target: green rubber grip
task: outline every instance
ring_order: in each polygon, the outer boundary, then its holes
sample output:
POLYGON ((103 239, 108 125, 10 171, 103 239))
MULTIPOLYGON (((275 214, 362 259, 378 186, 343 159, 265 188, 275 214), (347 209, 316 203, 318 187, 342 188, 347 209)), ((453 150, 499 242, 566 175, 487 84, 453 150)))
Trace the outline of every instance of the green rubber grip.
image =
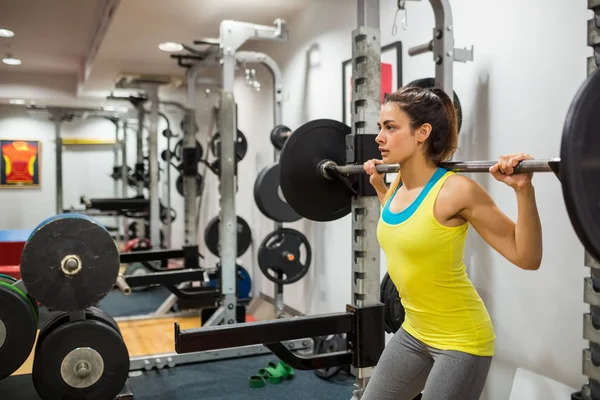
POLYGON ((249 386, 252 388, 261 388, 265 386, 265 381, 263 377, 259 376, 251 376, 249 379, 249 386))

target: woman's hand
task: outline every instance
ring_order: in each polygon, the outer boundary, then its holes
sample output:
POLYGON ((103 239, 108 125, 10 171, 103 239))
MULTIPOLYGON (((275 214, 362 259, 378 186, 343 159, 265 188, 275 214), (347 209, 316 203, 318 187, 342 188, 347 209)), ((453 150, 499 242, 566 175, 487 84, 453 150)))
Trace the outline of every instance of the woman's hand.
POLYGON ((524 188, 531 184, 533 173, 522 173, 514 174, 514 169, 521 160, 533 160, 533 157, 524 153, 519 153, 515 154, 510 154, 501 156, 496 164, 488 169, 495 179, 506 184, 516 190, 524 188))
POLYGON ((365 172, 370 176, 369 180, 372 185, 377 188, 382 184, 384 184, 384 173, 379 173, 376 169, 376 165, 383 164, 383 160, 375 159, 367 160, 363 165, 365 172))

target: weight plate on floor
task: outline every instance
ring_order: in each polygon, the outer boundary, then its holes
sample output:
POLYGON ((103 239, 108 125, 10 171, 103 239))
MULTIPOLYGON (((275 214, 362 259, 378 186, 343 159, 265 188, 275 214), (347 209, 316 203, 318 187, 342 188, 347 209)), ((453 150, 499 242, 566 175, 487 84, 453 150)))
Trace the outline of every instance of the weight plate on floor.
POLYGON ((129 354, 122 337, 108 324, 94 320, 86 319, 71 322, 67 320, 46 334, 39 345, 35 353, 32 374, 32 379, 37 392, 42 399, 69 398, 83 398, 93 400, 101 400, 112 399, 121 391, 128 377, 129 363, 129 354))
POLYGON ((107 295, 114 285, 119 272, 119 250, 110 233, 100 224, 88 217, 80 214, 64 214, 48 219, 35 228, 24 247, 21 259, 21 275, 28 292, 37 300, 48 308, 60 311, 73 311, 80 310, 95 304, 107 295))
POLYGON ((27 296, 17 288, 5 282, 0 282, 0 380, 9 376, 17 370, 26 361, 30 354, 35 342, 37 330, 37 317, 27 296))
POLYGON ((400 329, 405 317, 405 311, 401 303, 399 293, 394 283, 390 278, 388 273, 386 273, 380 285, 380 300, 384 305, 384 311, 385 331, 388 333, 395 333, 400 329))
MULTIPOLYGON (((150 273, 143 263, 132 263, 127 266, 124 275, 127 276, 135 276, 146 275, 150 273)), ((132 291, 138 292, 148 290, 152 285, 148 285, 146 286, 131 287, 132 291)))
MULTIPOLYGON (((176 189, 178 193, 182 196, 184 196, 184 178, 183 174, 180 174, 177 179, 176 182, 176 189)), ((196 178, 196 196, 200 196, 202 194, 203 186, 203 176, 197 173, 196 178)))
POLYGON ((288 228, 280 228, 267 235, 260 245, 258 253, 258 260, 259 266, 264 275, 270 280, 276 283, 283 284, 290 284, 296 282, 306 275, 310 266, 311 258, 311 248, 307 238, 303 234, 296 230, 288 228), (304 253, 304 261, 302 261, 302 253, 304 253))
MULTIPOLYGON (((252 239, 251 230, 247 222, 241 217, 237 215, 237 257, 239 257, 245 253, 251 245, 252 239)), ((205 243, 210 252, 219 257, 219 230, 220 220, 219 216, 215 216, 208 224, 205 229, 204 234, 205 243)))
POLYGON ((600 150, 600 137, 598 133, 600 126, 600 115, 597 111, 600 107, 600 75, 595 72, 586 79, 577 92, 568 110, 563 129, 560 156, 560 178, 564 200, 573 227, 576 234, 589 254, 596 260, 600 260, 600 209, 598 205, 598 198, 600 187, 600 164, 598 160, 598 154, 600 150))
MULTIPOLYGON (((435 78, 424 78, 420 79, 410 82, 407 86, 414 86, 422 88, 431 88, 435 87, 435 78)), ((460 132, 462 125, 462 107, 459 99, 455 91, 453 91, 453 100, 457 115, 458 125, 458 132, 460 132)))
POLYGON ((277 222, 294 222, 303 218, 295 212, 285 200, 280 189, 280 168, 278 163, 275 163, 262 169, 255 180, 254 191, 254 198, 257 206, 262 213, 268 218, 277 222))
MULTIPOLYGON (((248 148, 248 144, 245 135, 239 130, 237 130, 237 134, 235 146, 236 162, 240 162, 245 156, 247 152, 248 148)), ((220 159, 220 144, 221 146, 220 137, 220 133, 216 132, 212 137, 209 144, 211 151, 215 157, 220 159)))
MULTIPOLYGON (((346 136, 351 133, 350 127, 337 121, 325 119, 318 119, 306 123, 293 132, 285 144, 280 155, 280 184, 283 195, 287 202, 299 215, 310 220, 323 222, 337 220, 350 213, 352 193, 342 181, 337 179, 325 179, 319 172, 319 165, 325 159, 330 160, 340 165, 346 165, 346 136)), ((356 179, 350 175, 347 179, 356 179)))
MULTIPOLYGON (((344 335, 331 335, 321 338, 315 342, 315 354, 323 354, 339 352, 346 350, 346 340, 344 335)), ((315 374, 319 377, 326 380, 331 378, 336 375, 342 370, 342 366, 336 366, 332 367, 320 369, 315 370, 315 374)))
POLYGON ((287 140, 291 134, 291 129, 286 126, 282 125, 276 125, 272 130, 270 134, 270 138, 271 142, 276 149, 281 150, 287 140))

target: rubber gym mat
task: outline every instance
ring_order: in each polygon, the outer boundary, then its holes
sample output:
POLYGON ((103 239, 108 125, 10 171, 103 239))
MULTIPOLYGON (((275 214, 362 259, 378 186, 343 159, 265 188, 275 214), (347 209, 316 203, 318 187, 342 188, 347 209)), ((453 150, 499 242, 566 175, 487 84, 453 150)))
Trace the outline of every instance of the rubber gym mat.
MULTIPOLYGON (((129 379, 135 400, 188 400, 192 399, 213 400, 263 400, 267 398, 296 400, 326 400, 347 400, 352 397, 353 377, 341 374, 327 381, 318 378, 313 371, 295 371, 295 378, 276 385, 267 383, 263 388, 249 388, 248 377, 271 361, 277 362, 277 358, 271 355, 217 361, 180 366, 172 369, 155 370, 141 373, 129 379)), ((14 400, 40 400, 35 391, 30 375, 21 375, 7 378, 0 382, 0 392, 3 398, 14 400)))

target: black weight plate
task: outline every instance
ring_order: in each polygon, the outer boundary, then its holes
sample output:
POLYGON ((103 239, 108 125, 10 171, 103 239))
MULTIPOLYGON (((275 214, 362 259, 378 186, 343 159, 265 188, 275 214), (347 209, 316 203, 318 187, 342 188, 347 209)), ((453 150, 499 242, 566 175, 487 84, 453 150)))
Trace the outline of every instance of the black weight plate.
MULTIPOLYGON (((247 152, 248 148, 248 144, 245 135, 239 130, 237 130, 236 142, 235 144, 236 162, 241 161, 245 156, 247 152)), ((212 137, 209 144, 211 151, 216 158, 220 158, 220 133, 216 132, 212 137)))
MULTIPOLYGON (((321 338, 316 344, 315 349, 315 354, 325 354, 339 352, 346 350, 346 338, 342 335, 332 335, 325 337, 321 338)), ((319 377, 326 380, 331 378, 338 374, 341 371, 342 367, 341 365, 337 366, 315 370, 315 374, 319 377)))
MULTIPOLYGON (((424 78, 420 79, 410 82, 407 86, 414 86, 422 88, 433 88, 435 85, 435 78, 424 78)), ((453 93, 453 100, 455 108, 457 113, 458 127, 458 132, 460 132, 462 125, 462 107, 458 96, 454 90, 453 93)))
POLYGON ((279 228, 265 237, 261 243, 258 253, 258 260, 259 266, 264 275, 270 280, 276 283, 283 284, 290 284, 296 282, 306 275, 310 266, 312 253, 309 241, 303 234, 296 230, 289 228, 279 228), (305 256, 305 260, 301 262, 301 249, 304 248, 305 256))
POLYGON ((284 199, 280 191, 280 168, 278 162, 264 168, 258 175, 255 181, 254 190, 254 198, 258 208, 266 217, 277 222, 294 222, 303 218, 295 212, 284 199))
POLYGON ((600 124, 600 76, 597 71, 586 79, 577 92, 569 108, 563 129, 560 156, 560 177, 565 204, 573 227, 576 234, 588 253, 596 260, 600 260, 600 209, 598 205, 598 199, 600 187, 600 164, 599 160, 600 148, 600 135, 598 135, 600 124))
MULTIPOLYGON (((121 391, 128 377, 129 363, 129 354, 121 336, 110 325, 94 320, 84 320, 71 322, 67 321, 46 334, 36 351, 32 372, 32 379, 39 396, 43 399, 70 398, 83 398, 93 400, 101 400, 112 399, 121 391), (82 349, 89 354, 89 348, 97 353, 102 359, 102 367, 95 363, 88 364, 93 377, 97 372, 98 379, 92 385, 84 379, 78 378, 72 372, 74 368, 66 368, 61 372, 61 364, 71 358, 69 354, 76 349, 82 349)), ((74 359, 79 361, 79 356, 74 359)))
POLYGON ((405 317, 405 311, 401 303, 399 293, 394 283, 390 278, 388 273, 386 273, 381 283, 381 287, 380 291, 381 295, 381 301, 384 305, 384 311, 385 331, 388 333, 395 333, 400 329, 405 317))
MULTIPOLYGON (((251 230, 247 222, 241 217, 237 215, 237 257, 239 257, 245 253, 251 245, 252 239, 251 230)), ((205 229, 204 234, 205 243, 212 254, 219 256, 219 230, 220 220, 219 216, 216 216, 208 223, 205 229)))
MULTIPOLYGON (((184 196, 184 188, 183 186, 184 182, 184 178, 183 174, 180 174, 177 179, 176 182, 176 189, 178 193, 182 196, 184 196)), ((202 192, 203 188, 203 176, 197 173, 196 178, 196 185, 197 187, 196 192, 196 196, 200 196, 202 192)))
POLYGON ((270 138, 271 142, 276 149, 281 150, 288 138, 291 133, 291 129, 286 126, 282 125, 276 125, 272 130, 270 134, 270 138))
MULTIPOLYGON (((61 312, 56 314, 46 321, 46 322, 41 328, 37 338, 36 351, 47 335, 60 326, 68 322, 70 318, 68 313, 64 312, 61 312)), ((121 336, 121 332, 119 327, 115 320, 107 313, 97 307, 93 306, 85 309, 85 318, 91 320, 102 322, 112 327, 121 336)))
POLYGON ((95 304, 107 295, 113 287, 119 272, 119 250, 110 233, 103 227, 89 217, 78 214, 66 214, 56 216, 45 221, 34 230, 24 247, 21 260, 21 275, 28 292, 37 300, 48 308, 60 311, 73 311, 80 310, 95 304), (77 273, 69 275, 61 268, 64 260, 75 257, 79 260, 81 268, 77 273))
POLYGON ((1 282, 0 287, 0 379, 1 380, 9 376, 17 370, 27 359, 31 353, 36 338, 37 328, 37 319, 28 299, 11 285, 1 282))
POLYGON ((326 179, 319 174, 319 166, 323 160, 330 160, 340 165, 346 165, 346 148, 345 137, 352 132, 350 127, 337 121, 326 119, 318 119, 306 123, 294 131, 285 144, 280 155, 280 183, 282 192, 289 205, 301 216, 310 220, 323 222, 337 220, 349 214, 351 210, 351 193, 346 185, 342 181, 335 179, 326 179))

